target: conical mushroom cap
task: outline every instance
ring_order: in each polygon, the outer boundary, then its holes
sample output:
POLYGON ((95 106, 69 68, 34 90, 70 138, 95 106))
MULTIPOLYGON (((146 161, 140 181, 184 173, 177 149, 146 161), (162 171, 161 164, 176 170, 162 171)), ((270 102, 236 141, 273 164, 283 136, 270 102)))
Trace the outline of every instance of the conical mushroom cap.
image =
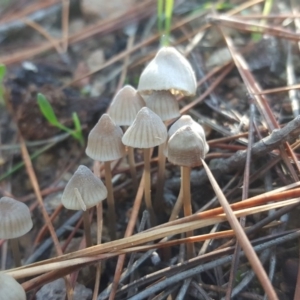
MULTIPOLYGON (((206 155, 207 154, 209 150, 209 146, 206 141, 205 131, 204 130, 202 126, 191 118, 189 115, 182 115, 177 121, 173 123, 168 132, 168 136, 169 138, 180 128, 185 126, 189 126, 198 133, 204 142, 204 155, 206 155)), ((164 150, 164 155, 167 156, 168 156, 167 147, 165 147, 164 150)))
POLYGON ((172 163, 176 165, 184 166, 189 167, 193 167, 201 165, 201 158, 204 159, 205 155, 205 147, 204 143, 205 143, 201 137, 191 126, 185 126, 178 129, 170 138, 168 142, 168 160, 172 163))
POLYGON ((9 275, 4 273, 0 273, 0 300, 26 300, 26 296, 25 292, 23 288, 13 277, 9 275))
POLYGON ((62 203, 67 209, 76 210, 84 210, 94 206, 99 203, 107 197, 107 190, 101 180, 92 173, 90 169, 82 165, 80 165, 67 184, 63 193, 62 198, 62 203), (77 189, 84 203, 82 203, 78 196, 78 193, 76 193, 76 189, 77 189))
POLYGON ((163 143, 167 138, 167 132, 166 127, 162 121, 159 116, 158 116, 148 108, 144 106, 138 113, 133 123, 127 130, 123 136, 122 140, 125 145, 130 146, 136 148, 149 148, 154 147, 163 143))
POLYGON ((146 106, 152 110, 155 113, 164 121, 170 120, 176 118, 180 116, 179 106, 175 96, 169 91, 163 91, 152 91, 149 95, 144 93, 143 97, 146 103, 146 106))
POLYGON ((23 203, 8 197, 2 197, 0 200, 0 239, 8 239, 17 238, 29 232, 33 225, 29 208, 23 203))
POLYGON ((109 161, 119 159, 125 155, 125 148, 122 143, 122 139, 123 133, 121 128, 115 124, 108 114, 103 114, 99 121, 94 127, 89 134, 87 146, 86 150, 86 154, 91 158, 98 161, 109 161))
POLYGON ((109 116, 113 119, 116 124, 120 126, 130 126, 133 122, 138 112, 141 108, 145 106, 145 103, 143 99, 135 89, 131 85, 126 85, 118 92, 112 101, 108 111, 109 116))
POLYGON ((178 52, 174 47, 162 47, 157 53, 155 57, 145 68, 141 75, 138 87, 138 91, 142 94, 155 90, 169 90, 173 93, 177 94, 179 93, 187 96, 194 95, 196 92, 197 85, 195 75, 190 64, 185 57, 178 52))

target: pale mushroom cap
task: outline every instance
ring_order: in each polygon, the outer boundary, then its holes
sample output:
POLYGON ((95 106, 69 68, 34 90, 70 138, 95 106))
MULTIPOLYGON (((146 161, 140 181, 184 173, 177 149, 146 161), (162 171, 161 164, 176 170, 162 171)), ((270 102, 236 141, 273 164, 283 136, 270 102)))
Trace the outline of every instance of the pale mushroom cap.
POLYGON ((63 193, 62 198, 62 203, 67 209, 76 210, 81 210, 82 206, 75 192, 75 188, 78 190, 82 198, 87 209, 96 205, 102 201, 107 197, 107 190, 101 180, 92 173, 90 169, 82 165, 80 165, 67 184, 63 193))
POLYGON ((2 197, 0 200, 0 239, 8 239, 17 238, 29 232, 33 225, 29 208, 23 203, 8 197, 2 197))
POLYGON ((155 90, 168 90, 188 96, 196 94, 197 85, 195 75, 190 64, 187 59, 174 48, 172 47, 162 47, 157 53, 153 60, 145 68, 141 75, 138 87, 138 91, 142 94, 155 90))
POLYGON ((146 106, 152 110, 155 113, 164 121, 170 120, 176 118, 180 116, 179 106, 175 96, 169 91, 163 91, 165 90, 161 91, 153 91, 149 94, 144 94, 143 97, 146 103, 146 106))
POLYGON ((120 127, 115 124, 108 114, 103 114, 98 122, 90 132, 88 137, 88 141, 86 150, 86 154, 91 158, 98 161, 110 161, 118 159, 125 155, 125 147, 122 142, 123 131, 120 127))
POLYGON ((168 142, 168 160, 172 163, 177 165, 189 167, 193 167, 201 165, 201 158, 204 159, 205 155, 205 142, 201 137, 191 126, 185 126, 178 129, 170 138, 168 142))
POLYGON ((122 140, 125 145, 130 146, 136 148, 149 148, 154 147, 163 143, 164 143, 167 138, 167 131, 166 127, 158 115, 157 115, 148 108, 144 106, 138 113, 133 123, 127 130, 123 136, 122 140))
POLYGON ((7 274, 1 272, 0 275, 0 300, 26 300, 26 294, 22 286, 11 276, 7 274))
POLYGON ((112 101, 110 106, 107 112, 117 125, 122 126, 130 126, 133 122, 138 112, 141 108, 145 106, 145 103, 143 99, 135 89, 131 85, 126 85, 118 92, 112 101))
MULTIPOLYGON (((180 128, 185 126, 189 126, 198 133, 204 142, 204 152, 205 156, 207 154, 209 150, 209 146, 206 141, 206 139, 205 132, 203 128, 200 124, 193 120, 191 116, 187 115, 182 115, 177 121, 173 123, 168 132, 168 138, 169 138, 180 128)), ((165 156, 168 157, 167 144, 164 148, 164 152, 163 150, 165 156)))

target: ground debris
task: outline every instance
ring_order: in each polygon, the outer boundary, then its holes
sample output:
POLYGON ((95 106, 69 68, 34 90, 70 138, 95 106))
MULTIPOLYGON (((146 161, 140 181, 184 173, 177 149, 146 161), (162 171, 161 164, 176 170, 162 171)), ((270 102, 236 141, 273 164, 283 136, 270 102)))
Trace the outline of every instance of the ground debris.
MULTIPOLYGON (((39 300, 64 300, 66 296, 66 291, 64 279, 60 278, 43 286, 36 294, 36 299, 39 300)), ((87 300, 92 299, 92 290, 87 288, 83 285, 77 283, 74 290, 74 295, 73 299, 76 300, 87 300)))

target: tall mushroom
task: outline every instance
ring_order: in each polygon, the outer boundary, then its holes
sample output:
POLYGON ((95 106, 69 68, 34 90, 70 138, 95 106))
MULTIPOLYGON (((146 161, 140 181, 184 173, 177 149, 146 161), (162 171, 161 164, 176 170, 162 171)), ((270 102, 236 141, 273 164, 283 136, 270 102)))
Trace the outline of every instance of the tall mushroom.
MULTIPOLYGON (((168 132, 168 138, 169 138, 180 128, 185 126, 189 126, 193 128, 200 136, 204 142, 204 154, 206 155, 209 150, 209 146, 206 142, 206 139, 205 132, 202 126, 191 118, 189 115, 182 115, 177 121, 173 123, 168 132)), ((177 200, 172 211, 172 213, 170 217, 170 220, 174 220, 177 216, 181 208, 182 204, 182 190, 181 188, 177 200)), ((167 151, 168 153, 167 141, 164 148, 164 154, 167 158, 168 155, 167 151)))
MULTIPOLYGON (((191 198, 190 187, 190 171, 192 167, 198 166, 202 164, 201 158, 205 158, 206 150, 205 142, 199 134, 194 130, 192 126, 185 126, 178 129, 170 138, 168 142, 168 160, 172 163, 181 166, 181 186, 183 201, 184 211, 184 215, 188 216, 192 214, 191 198)), ((187 244, 187 250, 188 258, 192 258, 194 255, 194 248, 193 244, 187 244)), ((187 237, 193 236, 193 231, 189 231, 191 232, 187 232, 187 237)))
POLYGON ((19 249, 18 238, 24 235, 29 232, 33 225, 29 208, 23 203, 11 198, 7 197, 2 197, 0 200, 0 239, 11 239, 11 245, 14 259, 16 267, 19 267, 21 264, 20 251, 19 249))
MULTIPOLYGON (((190 96, 195 94, 197 86, 194 72, 188 60, 173 47, 164 47, 159 50, 154 58, 146 67, 142 73, 139 81, 138 90, 145 100, 147 106, 161 117, 163 121, 168 121, 179 116, 180 115, 176 95, 190 96)), ((160 145, 158 153, 158 177, 156 189, 155 207, 159 207, 162 200, 164 183, 165 159, 163 152, 164 145, 160 145)))
POLYGON ((115 124, 108 114, 103 114, 102 116, 94 127, 89 134, 88 138, 88 142, 86 150, 86 154, 91 158, 98 161, 104 162, 105 170, 105 181, 107 189, 108 210, 110 218, 109 229, 111 238, 114 239, 116 238, 116 216, 112 182, 111 165, 111 161, 121 158, 125 155, 125 147, 122 142, 123 133, 120 127, 115 124))
MULTIPOLYGON (((121 126, 126 126, 126 128, 132 124, 138 112, 141 108, 145 106, 145 103, 143 99, 131 85, 127 85, 120 89, 119 91, 113 99, 107 112, 111 118, 112 118, 116 125, 121 126)), ((128 158, 131 175, 133 183, 134 190, 137 191, 138 183, 136 173, 135 163, 134 156, 134 152, 132 147, 128 147, 128 158)))
POLYGON ((148 108, 144 106, 138 113, 134 121, 125 133, 122 139, 123 143, 128 146, 136 148, 140 148, 144 149, 144 163, 145 185, 145 200, 146 206, 150 214, 151 222, 152 226, 156 224, 156 219, 154 213, 151 198, 151 190, 150 167, 150 149, 154 147, 164 143, 167 138, 167 131, 165 126, 161 119, 153 112, 148 108))
POLYGON ((89 215, 88 213, 88 209, 96 205, 107 197, 107 190, 101 180, 92 173, 90 169, 85 166, 80 165, 67 184, 64 190, 62 197, 62 203, 65 208, 73 210, 83 210, 84 227, 87 247, 90 247, 92 244, 89 215))
POLYGON ((181 94, 185 96, 190 96, 195 95, 197 86, 195 75, 193 70, 190 64, 186 58, 173 47, 162 47, 157 53, 153 60, 149 63, 141 74, 137 90, 143 95, 155 91, 169 90, 174 94, 181 94))

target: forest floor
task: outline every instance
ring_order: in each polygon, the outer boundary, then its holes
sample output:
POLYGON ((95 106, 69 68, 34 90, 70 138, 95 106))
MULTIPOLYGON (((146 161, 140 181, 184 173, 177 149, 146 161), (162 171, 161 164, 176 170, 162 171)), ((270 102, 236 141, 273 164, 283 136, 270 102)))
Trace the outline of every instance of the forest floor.
MULTIPOLYGON (((192 217, 183 218, 183 211, 175 222, 169 220, 180 189, 181 176, 179 167, 166 162, 164 193, 157 215, 160 224, 150 227, 143 200, 143 152, 139 149, 134 150, 139 186, 135 191, 126 158, 112 163, 113 181, 117 220, 117 241, 111 242, 108 227, 110 217, 106 202, 90 211, 93 243, 99 245, 89 249, 85 247, 82 213, 65 209, 60 202, 66 184, 79 165, 86 165, 104 178, 104 167, 86 156, 85 147, 69 134, 50 124, 43 116, 37 104, 37 93, 43 93, 51 104, 59 122, 72 129, 74 111, 78 114, 85 142, 90 131, 107 108, 118 90, 127 83, 136 88, 142 71, 160 47, 160 35, 157 29, 156 1, 144 0, 109 1, 63 0, 14 0, 0 3, 0 64, 6 65, 6 75, 0 85, 0 195, 14 198, 27 204, 31 211, 34 225, 32 230, 20 239, 23 266, 15 270, 9 242, 0 239, 0 269, 14 276, 23 285, 29 299, 64 299, 66 294, 64 280, 52 282, 64 276, 75 288, 74 299, 213 299, 264 299, 264 291, 253 269, 236 241, 236 233, 219 210, 220 204, 202 166, 191 169, 192 217), (195 257, 187 260, 185 244, 194 241, 195 257), (195 230, 193 239, 183 239, 191 227, 195 230), (59 244, 53 243, 53 234, 58 238, 59 244), (49 223, 56 229, 51 236, 49 223)), ((196 75, 198 87, 196 96, 178 98, 181 114, 188 114, 203 126, 210 149, 205 159, 229 203, 236 203, 233 208, 259 257, 279 299, 299 299, 296 283, 300 286, 299 258, 300 214, 299 160, 300 104, 299 92, 300 64, 300 13, 295 1, 229 0, 213 4, 207 1, 177 0, 174 4, 169 45, 175 47, 189 60, 196 75)), ((155 198, 157 178, 157 151, 155 147, 151 160, 152 192, 155 198)))

